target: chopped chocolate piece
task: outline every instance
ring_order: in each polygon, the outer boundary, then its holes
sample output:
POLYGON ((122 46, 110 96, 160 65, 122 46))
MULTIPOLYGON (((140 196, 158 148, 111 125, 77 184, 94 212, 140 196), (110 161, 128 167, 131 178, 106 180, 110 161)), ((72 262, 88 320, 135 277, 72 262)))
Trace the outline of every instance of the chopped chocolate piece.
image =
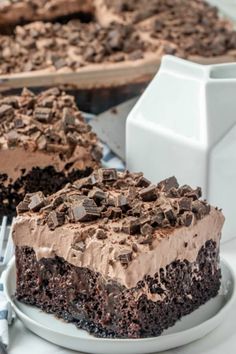
POLYGON ((189 186, 188 185, 184 185, 182 186, 178 189, 180 196, 186 196, 194 190, 189 186))
POLYGON ((142 204, 141 202, 139 203, 139 202, 137 203, 132 207, 131 212, 133 216, 140 216, 142 209, 142 204))
POLYGON ((57 196, 52 202, 52 207, 55 208, 56 208, 64 202, 64 198, 61 196, 57 196))
POLYGON ((35 212, 40 210, 44 205, 45 207, 45 198, 42 192, 38 192, 34 194, 30 197, 30 202, 28 206, 29 210, 31 210, 35 212))
POLYGON ((119 195, 109 195, 107 199, 107 204, 110 205, 117 207, 121 207, 127 205, 127 200, 125 196, 121 194, 117 194, 119 195))
POLYGON ((139 192, 139 194, 143 201, 154 201, 156 200, 158 195, 157 194, 157 189, 155 185, 151 185, 143 189, 139 192))
POLYGON ((96 236, 97 238, 102 240, 107 238, 107 234, 104 230, 100 229, 99 228, 96 232, 96 236))
POLYGON ((52 110, 50 108, 42 107, 37 107, 34 112, 34 115, 35 119, 43 123, 50 123, 52 119, 53 115, 52 114, 52 110))
POLYGON ((11 130, 9 133, 5 134, 5 136, 7 140, 8 147, 12 147, 16 145, 18 141, 19 137, 19 135, 16 130, 11 130))
POLYGON ((190 197, 194 199, 192 200, 196 200, 199 199, 202 195, 202 191, 200 187, 198 187, 194 190, 190 190, 192 191, 185 194, 186 197, 190 197))
POLYGON ((118 178, 116 169, 99 169, 98 172, 99 177, 101 181, 101 182, 114 181, 118 179, 116 178, 118 178))
POLYGON ((185 211, 191 211, 192 209, 192 199, 190 198, 184 197, 178 200, 179 209, 180 214, 181 213, 185 211))
POLYGON ((165 217, 163 210, 160 208, 156 208, 158 209, 153 210, 153 214, 151 218, 151 225, 155 226, 158 225, 156 226, 161 226, 163 221, 165 217))
POLYGON ((62 118, 64 130, 67 131, 72 128, 72 130, 75 126, 75 117, 73 113, 71 112, 69 108, 65 107, 63 110, 63 114, 62 118))
POLYGON ((140 223, 138 218, 132 217, 127 217, 123 223, 122 228, 123 232, 124 232, 131 235, 140 232, 140 223))
POLYGON ((132 247, 133 252, 137 253, 138 251, 138 247, 136 243, 134 243, 133 242, 132 247))
POLYGON ((153 235, 151 234, 147 234, 149 235, 139 237, 138 239, 138 243, 140 244, 147 245, 151 245, 153 241, 153 235))
POLYGON ((117 256, 119 257, 117 257, 119 261, 120 261, 122 265, 128 265, 132 260, 132 251, 128 250, 124 250, 117 256))
POLYGON ((98 188, 94 188, 89 192, 88 197, 94 199, 96 201, 101 201, 106 199, 107 195, 107 193, 106 193, 102 190, 98 188))
POLYGON ((48 226, 51 230, 55 230, 56 228, 64 223, 65 218, 65 214, 54 211, 51 211, 48 216, 47 218, 47 222, 48 226))
POLYGON ((163 211, 166 218, 172 226, 174 226, 176 222, 176 216, 174 212, 172 207, 171 206, 167 206, 163 208, 163 211))
POLYGON ((178 182, 177 181, 176 177, 173 176, 173 177, 168 178, 164 180, 159 183, 158 184, 158 188, 163 191, 166 192, 168 192, 170 189, 175 188, 177 189, 179 186, 178 182))
POLYGON ((209 214, 210 210, 210 207, 202 201, 196 200, 192 202, 192 210, 196 215, 197 219, 202 219, 205 215, 209 214))
POLYGON ((24 121, 20 118, 18 118, 14 120, 14 125, 16 129, 19 129, 24 127, 25 125, 24 121))
POLYGON ((151 183, 149 180, 142 176, 138 179, 138 180, 136 184, 137 187, 148 187, 151 183))
POLYGON ((189 212, 184 212, 180 219, 181 221, 181 225, 183 225, 187 227, 188 227, 192 224, 193 218, 194 218, 193 213, 189 212))
POLYGON ((0 105, 0 119, 7 116, 13 116, 14 114, 14 110, 12 106, 11 105, 3 104, 4 105, 0 105))
POLYGON ((144 224, 143 227, 142 225, 140 230, 142 235, 144 236, 152 234, 154 230, 152 226, 148 224, 144 224))
POLYGON ((90 221, 100 217, 100 211, 95 202, 91 199, 88 198, 77 204, 72 205, 69 210, 69 215, 72 221, 90 221))

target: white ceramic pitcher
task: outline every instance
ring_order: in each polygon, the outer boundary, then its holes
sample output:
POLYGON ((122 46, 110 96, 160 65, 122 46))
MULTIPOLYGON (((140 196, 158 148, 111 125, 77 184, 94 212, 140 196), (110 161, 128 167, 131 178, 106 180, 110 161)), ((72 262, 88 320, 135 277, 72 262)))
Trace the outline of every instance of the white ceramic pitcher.
POLYGON ((175 174, 181 184, 189 184, 193 186, 201 186, 203 190, 203 195, 211 204, 216 205, 223 209, 226 220, 223 232, 223 242, 236 236, 236 63, 205 66, 186 61, 172 56, 164 56, 159 71, 129 115, 127 120, 126 133, 126 148, 127 168, 132 171, 143 171, 148 178, 155 182, 175 174))

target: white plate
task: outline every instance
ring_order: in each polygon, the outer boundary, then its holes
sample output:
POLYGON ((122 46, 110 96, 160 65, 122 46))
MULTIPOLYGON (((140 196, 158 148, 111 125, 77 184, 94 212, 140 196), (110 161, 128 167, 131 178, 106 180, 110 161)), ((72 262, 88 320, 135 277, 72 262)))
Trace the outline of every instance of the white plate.
POLYGON ((232 270, 228 264, 224 261, 221 262, 222 272, 222 286, 218 296, 199 308, 191 314, 186 316, 174 326, 158 337, 139 339, 101 339, 90 335, 85 331, 77 329, 74 325, 65 323, 51 315, 44 313, 40 310, 31 306, 25 305, 15 300, 14 299, 16 275, 15 272, 15 262, 13 258, 4 274, 4 283, 6 295, 8 299, 11 303, 16 313, 26 327, 39 336, 55 344, 71 349, 88 353, 101 354, 141 354, 152 353, 165 350, 184 345, 201 338, 216 328, 225 318, 236 296, 234 275, 232 270))

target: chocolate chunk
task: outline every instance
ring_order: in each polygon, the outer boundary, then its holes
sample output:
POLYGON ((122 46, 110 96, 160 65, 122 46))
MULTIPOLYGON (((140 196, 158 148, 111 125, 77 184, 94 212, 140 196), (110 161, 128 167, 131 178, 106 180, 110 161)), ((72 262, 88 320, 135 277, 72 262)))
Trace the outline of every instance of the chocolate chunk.
POLYGON ((192 209, 192 199, 190 198, 184 197, 178 200, 179 209, 180 214, 181 213, 185 211, 191 211, 192 209))
POLYGON ((126 265, 127 266, 132 260, 132 251, 128 250, 124 250, 117 256, 119 257, 117 257, 119 261, 120 261, 122 265, 126 265))
POLYGON ((122 36, 120 31, 115 29, 115 30, 110 31, 108 34, 108 43, 111 48, 114 49, 118 50, 122 48, 123 41, 122 36))
POLYGON ((72 205, 69 209, 69 215, 72 221, 90 221, 96 219, 100 217, 100 211, 95 202, 91 199, 88 198, 77 204, 72 205))
POLYGON ((11 130, 9 133, 5 134, 5 136, 7 140, 8 147, 14 147, 17 143, 19 139, 19 135, 16 130, 11 130))
POLYGON ((52 207, 55 208, 56 208, 64 202, 64 198, 61 196, 57 196, 52 202, 52 207))
POLYGON ((107 204, 110 205, 117 207, 122 207, 128 204, 127 200, 125 196, 121 194, 117 194, 119 195, 109 195, 107 199, 107 204))
POLYGON ((136 243, 134 243, 133 242, 132 247, 133 252, 137 253, 138 251, 138 247, 136 243))
POLYGON ((136 184, 136 187, 148 187, 151 183, 149 180, 142 176, 138 179, 138 180, 136 184))
POLYGON ((140 196, 143 201, 155 201, 157 198, 157 189, 155 185, 151 185, 146 188, 142 189, 139 193, 140 196))
POLYGON ((134 217, 129 217, 128 219, 127 217, 123 223, 122 228, 123 232, 124 232, 131 235, 135 234, 140 232, 140 224, 139 219, 138 219, 134 217))
POLYGON ((172 207, 171 206, 167 206, 163 208, 163 211, 166 218, 169 222, 172 225, 170 226, 175 226, 176 222, 176 216, 174 212, 172 207))
POLYGON ((197 199, 201 198, 202 194, 202 191, 200 187, 198 187, 194 190, 190 190, 192 191, 186 193, 185 196, 191 198, 193 198, 193 200, 197 200, 197 199))
POLYGON ((94 199, 96 201, 101 201, 106 199, 107 195, 107 193, 106 193, 102 190, 98 188, 94 188, 89 192, 88 197, 94 199))
POLYGON ((184 212, 182 216, 181 217, 182 222, 181 224, 187 227, 188 227, 192 224, 193 218, 193 213, 189 212, 184 212))
POLYGON ((128 58, 130 59, 128 60, 138 60, 143 58, 144 56, 143 51, 139 49, 136 50, 131 53, 130 54, 128 58))
POLYGON ((134 216, 140 216, 142 209, 142 203, 136 203, 132 208, 131 210, 131 214, 134 216))
POLYGON ((13 116, 14 114, 14 110, 12 106, 11 105, 3 104, 4 105, 0 105, 0 119, 7 116, 13 116))
POLYGON ((64 213, 60 213, 55 211, 51 211, 48 216, 47 219, 47 223, 50 230, 54 230, 59 226, 63 225, 65 219, 65 215, 64 213))
POLYGON ((74 128, 75 126, 75 117, 74 115, 69 108, 65 107, 63 110, 63 114, 62 118, 63 126, 64 130, 67 131, 74 128))
POLYGON ((53 115, 52 114, 52 110, 50 108, 42 107, 37 107, 34 112, 34 115, 35 119, 43 123, 50 123, 52 119, 53 115))
POLYGON ((91 151, 92 156, 95 161, 100 161, 102 159, 103 155, 102 148, 99 146, 94 146, 91 151))
POLYGON ((96 235, 97 239, 98 239, 102 240, 107 238, 107 234, 104 230, 100 229, 99 228, 96 232, 96 235))
POLYGON ((14 120, 14 125, 16 129, 19 129, 24 127, 25 125, 22 119, 18 118, 14 120))
POLYGON ((159 183, 158 184, 158 188, 163 191, 166 192, 173 188, 177 188, 176 189, 180 186, 179 185, 177 181, 176 177, 173 176, 173 177, 168 178, 164 180, 159 183))
POLYGON ((163 210, 160 208, 156 208, 158 209, 154 209, 151 217, 151 225, 156 226, 161 226, 163 221, 165 217, 163 210))
POLYGON ((149 235, 139 237, 138 239, 138 243, 140 244, 147 245, 151 245, 153 241, 153 235, 151 234, 147 234, 149 235))
POLYGON ((141 233, 143 236, 150 235, 152 234, 154 230, 152 226, 148 224, 143 224, 145 225, 141 226, 141 233))
POLYGON ((42 192, 38 192, 34 194, 30 197, 30 202, 28 206, 29 208, 29 210, 31 210, 35 212, 40 210, 44 205, 45 207, 45 198, 42 192))
POLYGON ((196 215, 197 219, 202 219, 205 215, 209 214, 210 210, 210 206, 201 201, 197 200, 194 200, 192 204, 192 210, 196 215))
POLYGON ((99 178, 101 182, 113 181, 117 180, 118 177, 116 169, 99 169, 98 172, 99 178))

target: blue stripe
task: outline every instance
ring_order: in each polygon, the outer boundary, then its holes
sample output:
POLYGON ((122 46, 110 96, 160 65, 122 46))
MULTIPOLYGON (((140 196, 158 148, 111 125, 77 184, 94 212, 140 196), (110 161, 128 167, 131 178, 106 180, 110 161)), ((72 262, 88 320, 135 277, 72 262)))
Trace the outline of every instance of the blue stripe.
POLYGON ((4 288, 2 283, 0 283, 0 291, 4 291, 4 288))
POLYGON ((4 320, 5 319, 6 320, 8 316, 8 311, 7 310, 3 310, 1 311, 0 312, 0 320, 4 320))

